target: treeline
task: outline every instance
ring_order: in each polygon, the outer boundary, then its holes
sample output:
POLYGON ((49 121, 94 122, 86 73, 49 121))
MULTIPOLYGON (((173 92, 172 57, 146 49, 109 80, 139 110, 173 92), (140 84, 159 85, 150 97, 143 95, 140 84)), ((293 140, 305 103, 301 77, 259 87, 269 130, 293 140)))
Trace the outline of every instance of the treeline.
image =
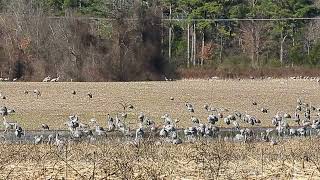
MULTIPOLYGON (((179 75, 188 76, 188 72, 203 76, 217 72, 221 75, 236 76, 243 74, 247 75, 256 71, 267 73, 266 69, 300 68, 313 69, 318 68, 320 63, 320 45, 319 41, 320 33, 320 20, 311 20, 306 18, 315 18, 319 16, 319 2, 314 0, 285 0, 281 1, 267 0, 235 0, 231 1, 221 0, 162 0, 53 0, 0 0, 1 19, 0 24, 0 72, 2 77, 6 76, 23 80, 40 80, 47 75, 60 76, 62 80, 89 81, 114 81, 157 80, 179 75)), ((299 72, 309 72, 304 70, 299 72)))

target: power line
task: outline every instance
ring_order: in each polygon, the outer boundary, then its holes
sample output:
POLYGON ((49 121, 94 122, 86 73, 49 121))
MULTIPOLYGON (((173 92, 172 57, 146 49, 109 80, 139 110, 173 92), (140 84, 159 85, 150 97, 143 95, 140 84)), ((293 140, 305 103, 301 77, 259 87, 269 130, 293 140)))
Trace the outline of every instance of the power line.
POLYGON ((164 21, 203 21, 212 22, 231 21, 266 21, 281 21, 298 20, 320 20, 320 17, 316 17, 310 18, 306 17, 296 18, 293 17, 289 18, 229 18, 222 18, 204 19, 196 19, 180 18, 162 19, 164 21))

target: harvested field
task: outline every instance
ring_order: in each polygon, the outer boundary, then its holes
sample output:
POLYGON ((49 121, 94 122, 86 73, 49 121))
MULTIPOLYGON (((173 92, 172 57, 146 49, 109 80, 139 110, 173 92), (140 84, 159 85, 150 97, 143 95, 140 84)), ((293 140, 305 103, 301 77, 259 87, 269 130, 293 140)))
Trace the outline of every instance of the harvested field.
MULTIPOLYGON (((236 110, 256 117, 262 121, 254 126, 239 120, 240 128, 249 127, 253 130, 259 129, 266 133, 272 125, 271 120, 277 112, 293 114, 296 108, 297 98, 317 108, 320 107, 320 99, 319 84, 314 81, 276 79, 278 80, 212 80, 186 80, 167 82, 94 83, 0 83, 1 96, 7 97, 0 100, 0 105, 15 109, 16 113, 10 114, 6 118, 15 121, 24 129, 22 138, 17 136, 18 127, 13 131, 1 133, 0 160, 0 179, 320 179, 320 169, 319 142, 318 126, 311 126, 293 135, 289 134, 286 121, 291 125, 296 125, 291 118, 281 119, 277 127, 285 129, 277 135, 277 131, 273 127, 273 135, 267 133, 267 140, 257 131, 253 134, 258 138, 252 140, 253 135, 248 130, 232 129, 221 119, 214 125, 223 128, 218 135, 203 135, 187 131, 173 130, 165 137, 159 137, 159 130, 150 133, 147 127, 145 136, 137 134, 139 125, 138 115, 142 112, 155 121, 156 125, 160 130, 164 123, 160 117, 167 112, 172 118, 180 120, 176 125, 178 129, 192 126, 200 128, 200 123, 192 123, 190 117, 195 116, 203 123, 208 123, 207 119, 209 112, 204 109, 205 103, 226 115, 233 114, 236 110), (97 118, 96 125, 107 126, 106 116, 109 112, 113 117, 120 112, 124 111, 120 103, 131 103, 135 108, 131 110, 126 110, 128 115, 126 122, 133 131, 137 130, 135 136, 128 136, 118 128, 115 132, 104 131, 108 136, 99 135, 97 127, 88 127, 96 130, 93 134, 86 135, 81 128, 73 129, 65 125, 66 120, 70 123, 74 121, 69 115, 74 114, 79 116, 80 120, 75 120, 90 124, 90 118, 97 118), (185 102, 193 103, 195 113, 188 112, 185 102), (232 133, 225 139, 220 136, 227 131, 226 126, 232 133), (183 140, 178 144, 173 143, 178 137, 173 137, 175 132, 183 140), (50 130, 41 129, 42 123, 49 124, 50 130), (33 92, 36 88, 42 93, 38 98, 33 92), (263 113, 259 110, 263 107, 267 108, 269 113, 263 113), (236 141, 234 135, 240 133, 241 140, 236 141), (307 129, 312 129, 313 135, 306 135, 307 129), (81 137, 75 136, 76 132, 82 131, 81 137), (50 135, 55 135, 53 141, 48 140, 50 135), (40 142, 35 141, 43 136, 40 142), (89 99, 88 93, 93 95, 89 99), (30 143, 25 143, 27 138, 30 143), (229 109, 223 111, 219 109, 229 109)), ((311 112, 313 125, 318 125, 316 108, 311 112)), ((310 106, 305 104, 305 112, 310 106)), ((208 128, 212 128, 209 123, 208 128)))
MULTIPOLYGON (((123 110, 119 102, 127 102, 132 104, 136 108, 128 113, 129 122, 134 128, 137 123, 137 117, 140 112, 144 112, 150 118, 157 122, 161 122, 160 117, 166 113, 170 114, 172 118, 180 120, 179 127, 186 127, 190 125, 190 113, 186 110, 185 103, 189 102, 193 104, 195 108, 194 115, 202 121, 207 121, 206 119, 209 113, 205 111, 203 107, 206 103, 213 107, 220 108, 226 108, 230 112, 223 112, 226 114, 236 111, 245 112, 256 117, 261 120, 260 126, 267 127, 271 126, 270 120, 278 111, 292 114, 295 110, 297 98, 300 98, 316 107, 320 107, 320 87, 317 82, 308 80, 295 80, 278 79, 274 80, 216 80, 212 81, 202 80, 185 80, 169 82, 136 82, 114 83, 30 83, 0 83, 0 92, 6 95, 7 99, 1 99, 0 104, 15 109, 16 114, 8 118, 16 121, 26 129, 33 130, 39 129, 42 123, 46 123, 53 129, 66 129, 64 123, 69 115, 73 114, 77 114, 83 122, 88 122, 90 118, 96 117, 99 123, 105 125, 106 115, 109 113, 113 115, 123 110), (38 100, 32 92, 35 88, 42 92, 38 100), (262 107, 266 108, 270 111, 264 115, 260 110, 262 107), (88 92, 92 92, 93 98, 89 99, 87 95, 88 92), (29 90, 30 94, 24 94, 24 90, 29 90), (257 102, 257 106, 252 105, 253 100, 257 102), (74 89, 76 91, 76 95, 71 94, 74 89), (174 96, 174 100, 169 99, 174 96)), ((225 127, 222 121, 217 124, 225 127)), ((246 123, 241 126, 248 126, 246 123)))
POLYGON ((4 144, 0 146, 1 167, 0 176, 1 179, 114 179, 319 179, 320 175, 320 157, 317 151, 320 148, 318 143, 319 139, 303 139, 297 140, 283 141, 281 145, 275 146, 270 146, 269 143, 230 143, 214 141, 208 142, 201 142, 182 144, 177 146, 168 144, 154 145, 153 143, 145 142, 137 146, 109 141, 98 144, 71 144, 62 151, 59 151, 54 147, 46 145, 9 145, 4 144))

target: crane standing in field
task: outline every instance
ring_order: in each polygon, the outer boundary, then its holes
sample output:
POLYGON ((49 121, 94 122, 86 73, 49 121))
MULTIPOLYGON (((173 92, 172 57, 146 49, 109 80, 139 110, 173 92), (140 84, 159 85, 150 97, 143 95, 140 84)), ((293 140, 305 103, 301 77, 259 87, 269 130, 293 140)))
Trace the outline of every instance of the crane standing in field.
POLYGON ((37 89, 36 88, 33 92, 36 96, 38 98, 40 95, 41 97, 41 92, 37 89))
POLYGON ((54 78, 49 81, 51 82, 58 82, 60 80, 60 76, 56 77, 58 78, 54 78))
POLYGON ((48 76, 44 78, 43 81, 44 82, 50 82, 51 80, 51 76, 48 76))

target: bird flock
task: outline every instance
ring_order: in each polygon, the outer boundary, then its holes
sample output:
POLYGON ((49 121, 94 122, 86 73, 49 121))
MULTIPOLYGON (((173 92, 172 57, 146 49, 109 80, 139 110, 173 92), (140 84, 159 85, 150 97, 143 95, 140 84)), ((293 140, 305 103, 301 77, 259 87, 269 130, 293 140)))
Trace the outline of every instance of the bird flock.
MULTIPOLYGON (((273 145, 277 145, 279 140, 284 138, 303 137, 314 135, 320 136, 320 108, 313 107, 310 103, 304 102, 300 99, 297 99, 293 115, 285 112, 278 112, 271 118, 269 127, 260 127, 261 120, 254 115, 238 111, 231 112, 225 108, 221 108, 213 107, 208 104, 196 110, 208 114, 207 119, 203 120, 196 117, 195 112, 195 106, 190 102, 185 102, 185 111, 189 113, 191 119, 183 121, 189 121, 190 127, 179 127, 180 120, 174 118, 165 112, 159 119, 161 123, 157 123, 149 116, 142 112, 136 112, 134 106, 129 103, 119 103, 123 109, 113 115, 108 112, 105 116, 105 123, 99 124, 96 118, 92 118, 88 120, 82 121, 78 115, 71 115, 67 117, 64 125, 67 130, 63 133, 52 131, 47 124, 43 124, 39 125, 41 133, 33 136, 33 144, 45 144, 55 145, 61 150, 67 142, 74 142, 87 141, 91 143, 100 142, 110 136, 116 135, 124 142, 137 145, 141 142, 147 139, 153 139, 157 145, 165 143, 178 144, 198 141, 201 140, 219 140, 239 142, 243 142, 260 141, 269 142, 273 145), (132 126, 132 119, 127 116, 136 116, 136 117, 132 126)), ((16 111, 5 106, 0 108, 0 115, 3 116, 3 122, 4 132, 2 137, 6 139, 4 135, 15 135, 14 142, 22 143, 23 138, 29 133, 17 122, 6 119, 16 111)), ((36 89, 31 91, 36 98, 41 98, 41 92, 36 89)), ((261 113, 269 113, 267 108, 261 108, 261 113)), ((93 99, 93 94, 89 92, 87 95, 89 99, 93 99)), ((257 102, 253 101, 251 106, 258 106, 257 102)), ((72 91, 71 95, 77 95, 76 91, 72 91)), ((174 97, 170 97, 170 101, 174 101, 174 97)), ((29 94, 29 91, 24 91, 25 94, 29 94)), ((5 97, 1 92, 0 97, 5 97)))

